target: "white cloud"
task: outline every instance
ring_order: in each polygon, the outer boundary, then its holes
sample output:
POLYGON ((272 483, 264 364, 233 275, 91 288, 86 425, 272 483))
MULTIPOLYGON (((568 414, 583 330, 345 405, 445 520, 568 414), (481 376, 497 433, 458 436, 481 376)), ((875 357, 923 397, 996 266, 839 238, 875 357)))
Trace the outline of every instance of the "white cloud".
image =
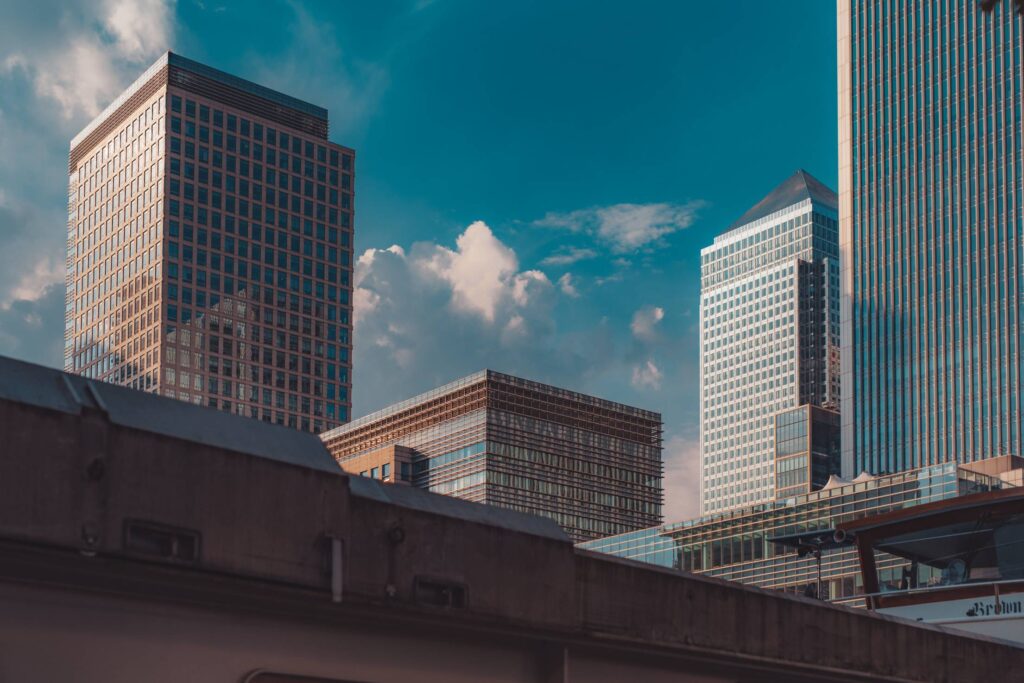
MULTIPOLYGON (((64 245, 58 241, 59 233, 51 235, 54 239, 50 240, 45 232, 47 220, 60 222, 64 216, 57 211, 42 212, 29 205, 9 200, 7 192, 0 188, 0 237, 3 241, 0 251, 0 308, 9 307, 14 301, 39 299, 50 285, 63 282, 64 268, 64 245)), ((0 154, 7 146, 0 140, 0 154)))
POLYGON ((455 251, 435 244, 428 259, 416 261, 416 265, 447 283, 452 291, 451 304, 454 309, 479 315, 489 322, 494 322, 496 310, 503 300, 509 298, 518 306, 525 306, 538 289, 550 288, 550 282, 544 273, 534 270, 519 273, 516 253, 497 239, 485 223, 478 221, 472 224, 457 238, 455 251))
POLYGON ((623 281, 625 277, 622 270, 611 273, 610 275, 601 277, 595 278, 595 283, 600 286, 607 284, 615 283, 623 281))
POLYGON ((161 51, 169 48, 172 32, 171 11, 173 5, 165 0, 111 0, 108 4, 105 26, 115 38, 115 44, 118 51, 124 58, 135 61, 148 59, 154 50, 161 51))
POLYGON ((63 282, 65 268, 64 259, 56 255, 48 255, 37 261, 28 272, 24 273, 14 286, 5 292, 0 293, 0 307, 6 306, 14 300, 34 300, 40 298, 49 286, 63 282))
POLYGON ((548 213, 534 225, 562 229, 577 233, 585 233, 606 244, 616 253, 626 253, 645 247, 660 245, 664 237, 691 225, 704 202, 693 201, 685 204, 657 203, 645 204, 621 204, 577 210, 567 213, 548 213))
POLYGON ((452 247, 429 242, 416 243, 407 251, 396 247, 366 250, 356 263, 354 303, 356 308, 354 379, 355 414, 362 414, 464 375, 487 367, 583 390, 589 378, 598 376, 615 364, 611 325, 601 322, 580 332, 560 332, 553 310, 560 297, 567 296, 561 282, 557 288, 541 270, 519 270, 516 252, 496 237, 487 225, 478 221, 467 227, 452 247))
POLYGON ((573 264, 580 261, 595 258, 598 254, 594 249, 574 247, 570 246, 561 248, 554 253, 543 259, 540 263, 543 266, 564 266, 573 264))
POLYGON ((649 359, 633 368, 631 382, 635 389, 648 389, 659 390, 661 387, 662 373, 652 359, 649 359))
POLYGON ((665 467, 664 489, 665 495, 664 517, 666 524, 696 518, 700 513, 701 467, 700 445, 698 438, 689 438, 679 435, 673 435, 665 442, 663 456, 665 467))
POLYGON ((639 309, 634 313, 630 327, 634 337, 643 341, 654 341, 657 337, 657 325, 664 317, 664 310, 660 307, 646 306, 639 309))
POLYGON ((124 86, 157 56, 168 49, 173 39, 172 2, 168 0, 106 0, 98 4, 85 2, 61 3, 54 7, 50 30, 39 34, 18 35, 18 25, 34 18, 30 13, 14 17, 9 31, 0 31, 6 48, 3 58, 4 76, 14 71, 25 71, 39 97, 52 100, 59 105, 65 119, 94 116, 116 96, 124 86))
POLYGON ((572 298, 579 298, 580 294, 575 284, 573 276, 569 273, 565 273, 559 278, 558 283, 559 287, 563 294, 572 298))
POLYGON ((0 307, 0 354, 38 363, 60 367, 63 363, 64 303, 64 289, 62 285, 51 285, 35 298, 13 300, 0 307))
POLYGON ((0 239, 0 352, 56 366, 62 365, 63 287, 66 222, 68 141, 170 45, 174 34, 172 0, 38 0, 0 4, 0 239))
MULTIPOLYGON (((371 290, 356 288, 353 293, 353 315, 355 323, 358 324, 359 319, 363 316, 371 314, 375 311, 380 301, 380 296, 371 290)), ((367 261, 367 265, 372 265, 372 259, 367 261)), ((361 258, 356 267, 363 262, 361 258)))

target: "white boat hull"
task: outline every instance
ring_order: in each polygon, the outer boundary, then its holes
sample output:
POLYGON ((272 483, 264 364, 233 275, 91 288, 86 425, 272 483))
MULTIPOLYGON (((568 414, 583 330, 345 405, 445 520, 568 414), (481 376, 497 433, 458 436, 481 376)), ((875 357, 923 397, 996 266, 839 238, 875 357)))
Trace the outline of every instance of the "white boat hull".
POLYGON ((923 603, 898 607, 877 609, 878 613, 901 617, 905 619, 952 628, 999 638, 1024 644, 1024 593, 1015 593, 1001 596, 997 604, 996 598, 992 596, 923 603))

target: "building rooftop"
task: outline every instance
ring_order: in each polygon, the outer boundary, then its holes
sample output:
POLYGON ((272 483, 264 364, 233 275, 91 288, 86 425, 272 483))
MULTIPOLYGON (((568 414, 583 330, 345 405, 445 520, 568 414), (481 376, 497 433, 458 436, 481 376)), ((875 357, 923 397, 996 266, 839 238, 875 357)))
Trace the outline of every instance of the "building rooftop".
MULTIPOLYGON (((767 524, 773 520, 795 512, 811 510, 822 516, 841 516, 843 507, 855 497, 862 497, 873 491, 884 490, 889 487, 908 484, 915 488, 932 479, 959 477, 992 485, 1000 483, 997 475, 978 472, 965 465, 950 462, 931 465, 919 469, 879 475, 862 473, 852 480, 832 477, 825 488, 754 504, 744 505, 682 521, 668 522, 658 526, 582 542, 580 547, 608 552, 613 546, 627 546, 638 538, 653 536, 668 537, 706 530, 761 523, 767 524)), ((1008 469, 1021 461, 1016 458, 1003 463, 1008 469)))
POLYGON ((661 415, 655 412, 566 389, 498 372, 488 369, 484 369, 363 416, 331 430, 321 433, 321 438, 328 440, 347 433, 418 405, 490 379, 508 384, 513 384, 587 404, 651 420, 660 421, 661 415))
POLYGON ((0 356, 0 399, 79 416, 85 410, 100 411, 113 424, 318 470, 338 474, 342 471, 321 440, 314 434, 223 412, 190 403, 87 378, 38 365, 0 356))
POLYGON ((74 137, 69 145, 72 150, 84 140, 108 118, 165 67, 175 67, 179 70, 208 78, 221 84, 263 99, 269 102, 295 110, 327 122, 329 112, 324 108, 219 70, 168 51, 162 55, 112 102, 74 137))
POLYGON ((804 170, 797 171, 778 186, 729 226, 729 231, 743 226, 807 199, 834 209, 838 209, 838 198, 837 193, 804 170))

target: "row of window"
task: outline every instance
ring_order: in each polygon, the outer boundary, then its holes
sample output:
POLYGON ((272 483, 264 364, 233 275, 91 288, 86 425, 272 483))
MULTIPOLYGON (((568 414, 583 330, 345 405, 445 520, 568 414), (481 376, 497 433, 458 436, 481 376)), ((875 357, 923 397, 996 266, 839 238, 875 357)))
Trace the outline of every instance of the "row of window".
MULTIPOLYGON (((284 150, 289 149, 295 154, 301 154, 310 159, 314 158, 335 167, 340 165, 346 169, 350 169, 353 162, 352 153, 343 153, 333 147, 329 149, 324 144, 302 139, 297 135, 282 131, 278 131, 273 128, 231 113, 227 113, 203 103, 172 94, 170 98, 170 109, 173 114, 181 114, 183 103, 185 118, 190 119, 198 119, 199 123, 211 123, 216 128, 225 128, 228 133, 235 133, 246 138, 250 137, 256 142, 265 142, 269 146, 277 146, 284 150)), ((181 127, 181 117, 171 115, 173 126, 181 127), (173 122, 176 118, 177 124, 173 122)), ((185 120, 186 128, 190 123, 194 127, 195 123, 185 120)))
MULTIPOLYGON (((385 481, 391 481, 392 472, 390 463, 384 463, 377 467, 373 467, 368 470, 363 470, 359 472, 359 476, 368 477, 385 481)), ((399 462, 399 475, 398 480, 406 482, 410 481, 410 463, 406 462, 399 462)))

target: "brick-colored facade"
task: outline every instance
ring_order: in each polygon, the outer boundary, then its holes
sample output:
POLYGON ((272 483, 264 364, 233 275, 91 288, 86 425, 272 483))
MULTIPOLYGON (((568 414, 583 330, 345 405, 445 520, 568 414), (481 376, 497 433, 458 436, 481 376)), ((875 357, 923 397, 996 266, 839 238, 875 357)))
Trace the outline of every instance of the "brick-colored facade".
POLYGON ((321 435, 332 454, 346 471, 373 477, 374 466, 380 479, 390 447, 403 447, 409 453, 412 486, 474 501, 554 518, 574 540, 586 540, 660 524, 662 503, 661 414, 503 374, 485 370, 359 419, 321 435))
POLYGON ((65 370, 316 433, 348 420, 351 404, 351 308, 355 151, 327 141, 328 111, 168 52, 72 141, 70 155, 65 370))

